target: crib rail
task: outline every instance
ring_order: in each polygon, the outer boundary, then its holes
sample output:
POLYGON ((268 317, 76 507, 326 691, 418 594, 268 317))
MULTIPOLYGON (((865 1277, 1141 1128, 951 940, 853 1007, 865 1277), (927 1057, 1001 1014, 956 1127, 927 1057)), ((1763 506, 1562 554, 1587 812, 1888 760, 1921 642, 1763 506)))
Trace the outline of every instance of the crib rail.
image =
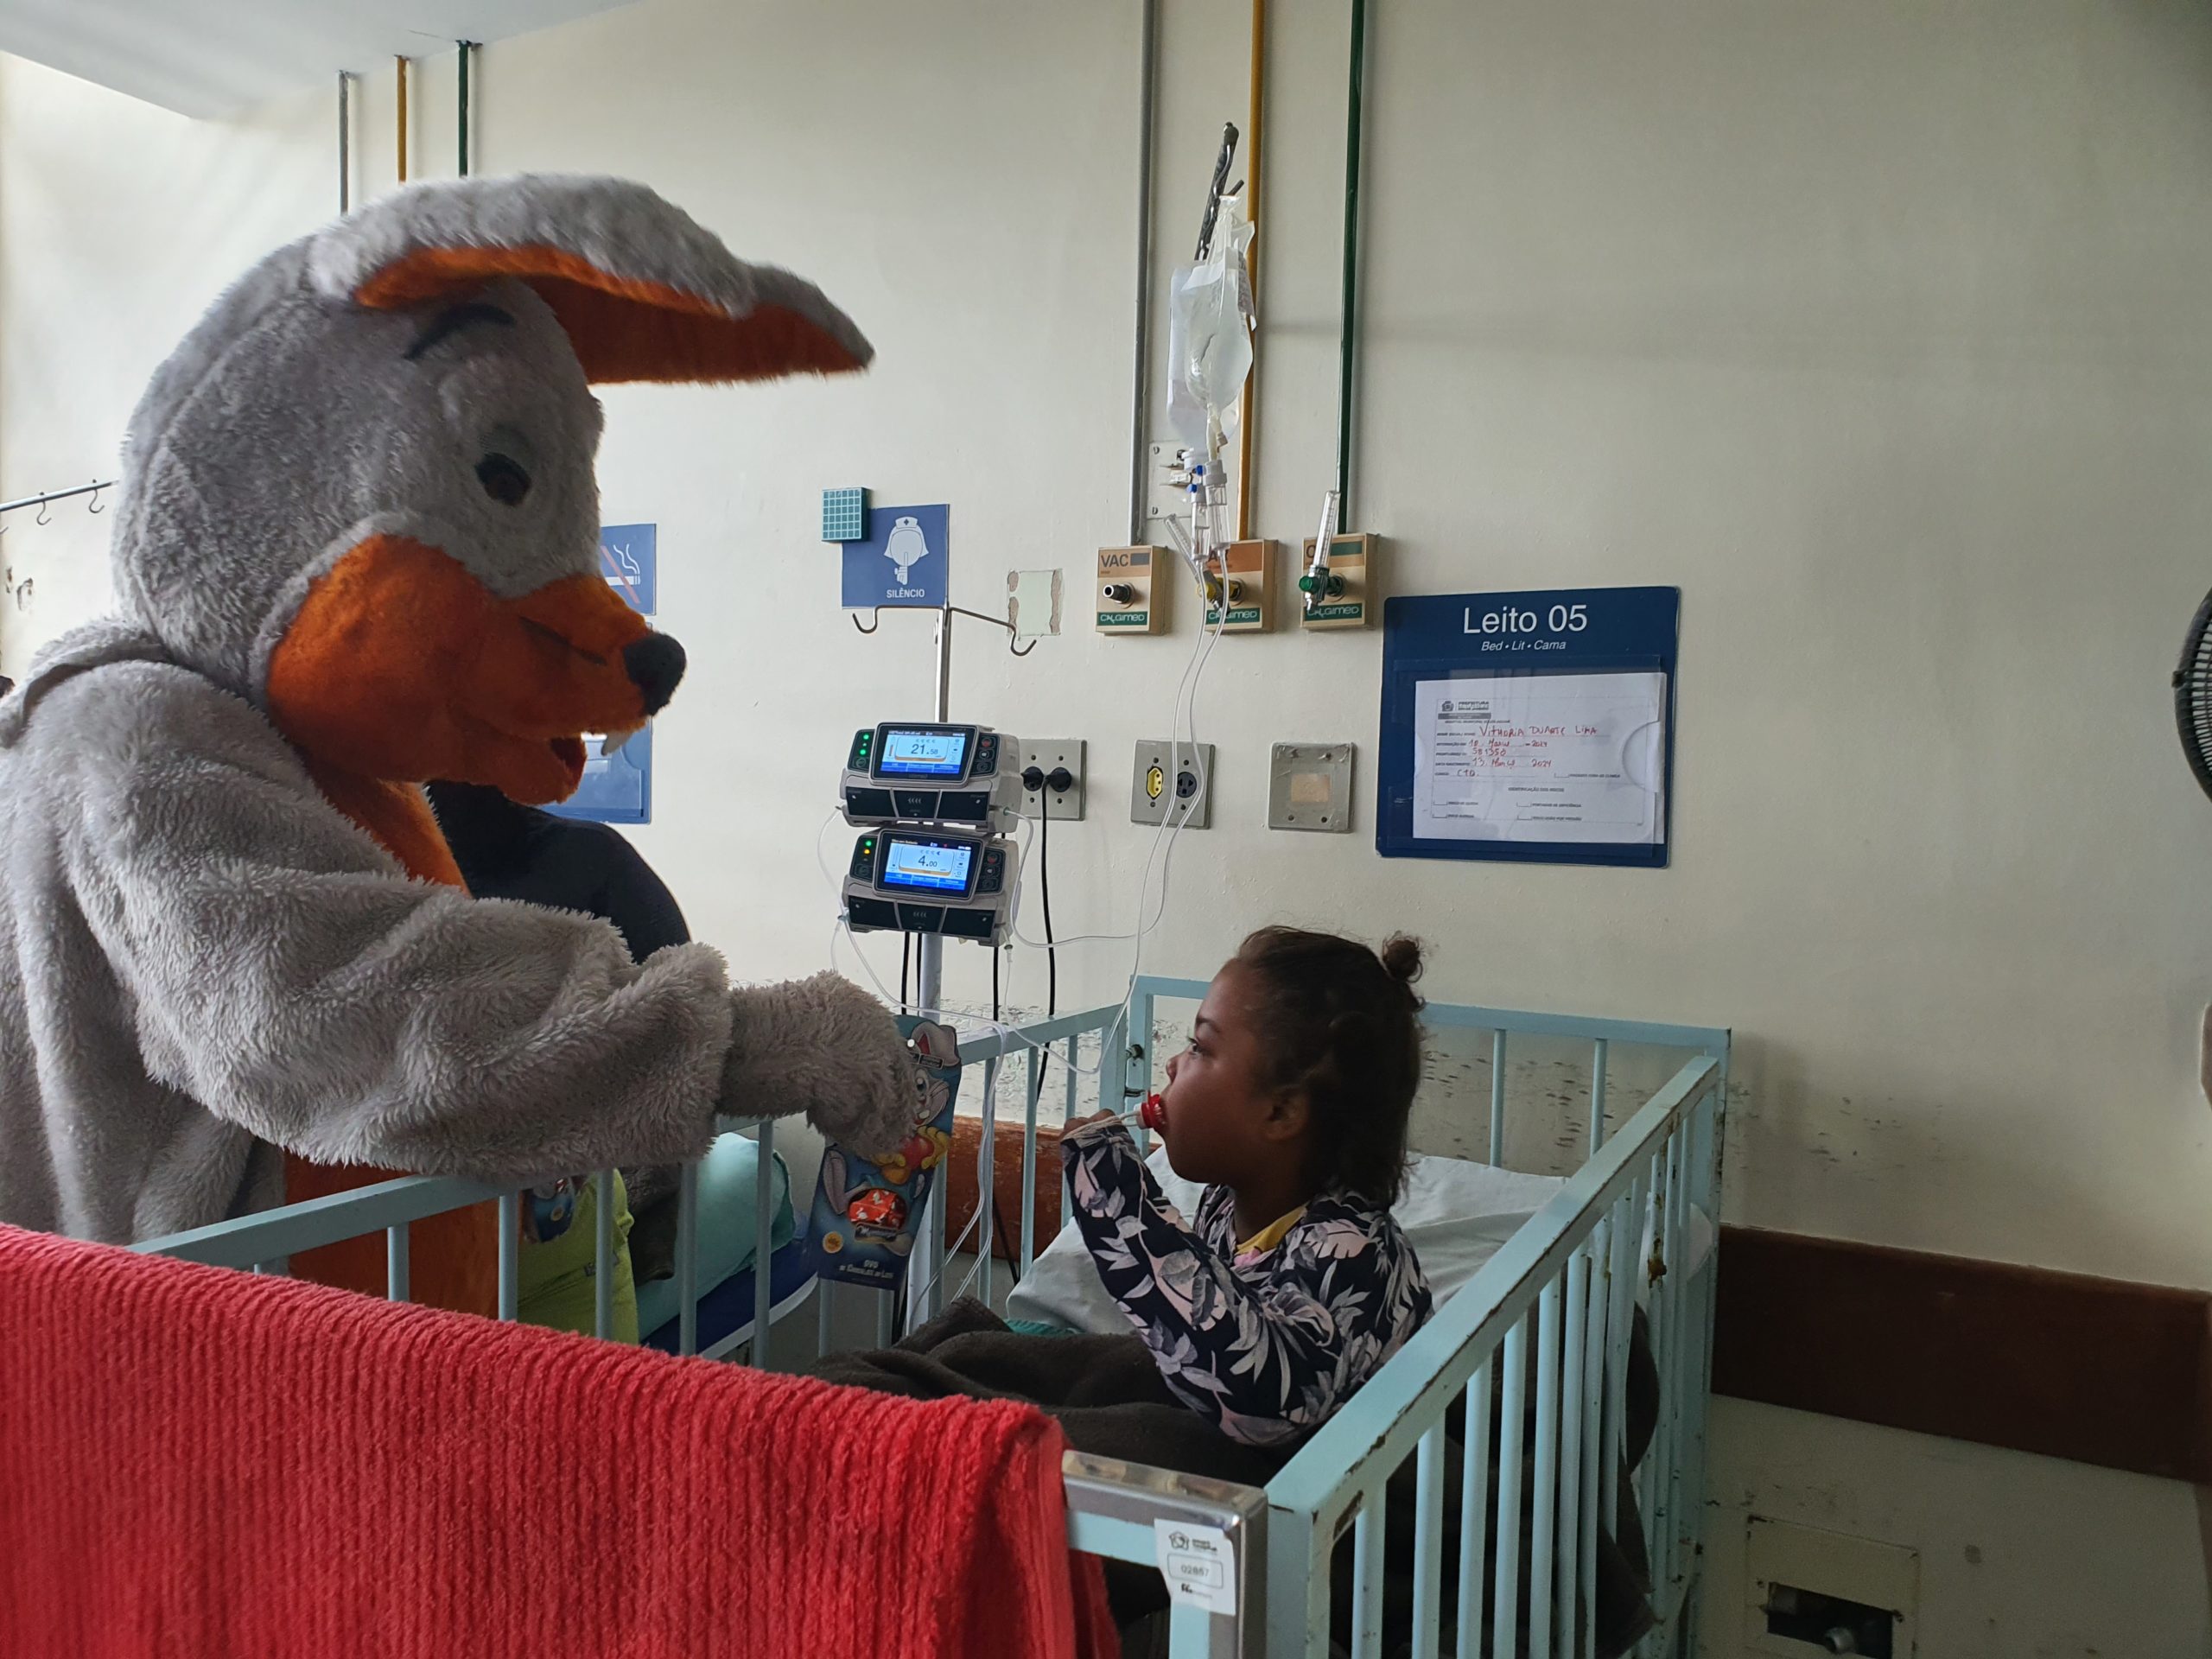
MULTIPOLYGON (((1177 1604, 1169 1632, 1172 1659, 1330 1653, 1335 1606, 1331 1570, 1342 1539, 1351 1540, 1351 1652, 1362 1659, 1382 1653, 1390 1524, 1384 1496, 1393 1477, 1409 1468, 1414 1491, 1411 1642, 1415 1659, 1528 1651, 1537 1659, 1567 1659, 1592 1651, 1598 1541, 1619 1522, 1618 1484, 1606 1478, 1627 1437, 1625 1382, 1633 1318, 1642 1305, 1660 1381, 1656 1428, 1634 1478, 1633 1500, 1645 1521, 1658 1624, 1639 1651, 1655 1656, 1687 1624, 1696 1572, 1714 1270, 1684 1271, 1689 1215, 1718 1221, 1729 1034, 1724 1031, 1431 1004, 1423 1017, 1430 1027, 1491 1033, 1490 1161, 1503 1165, 1510 1117, 1509 1042, 1518 1036, 1590 1043, 1588 1158, 1579 1171, 1262 1491, 1070 1453, 1065 1467, 1071 1545, 1115 1560, 1155 1564, 1164 1530, 1209 1528, 1226 1540, 1235 1581, 1226 1612, 1177 1604), (1606 1096, 1615 1045, 1686 1051, 1688 1062, 1608 1137, 1606 1096), (1447 1491, 1447 1414, 1462 1403, 1472 1425, 1500 1414, 1497 1437, 1468 1432, 1456 1491, 1447 1491), (1446 1562, 1447 1505, 1459 1522, 1454 1560, 1446 1562)), ((1124 1109, 1156 1082, 1158 1003, 1203 997, 1205 982, 1145 976, 1127 1002, 967 1039, 959 1048, 964 1069, 979 1071, 984 1147, 995 1147, 1001 1074, 1018 1066, 1023 1169, 1016 1259, 1026 1275, 1039 1252, 1036 1204, 1047 1050, 1061 1067, 1059 1110, 1124 1109), (1077 1065, 1077 1046, 1092 1039, 1096 1065, 1077 1065)), ((429 1216, 495 1199, 500 1206, 499 1317, 516 1317, 521 1233, 519 1193, 447 1178, 405 1178, 149 1242, 137 1249, 234 1268, 274 1271, 296 1252, 380 1230, 387 1235, 387 1294, 409 1297, 409 1225, 429 1216)), ((769 1363, 773 1328, 774 1122, 728 1118, 717 1129, 750 1133, 758 1143, 753 1320, 702 1350, 718 1358, 749 1342, 753 1363, 769 1363)), ((943 1310, 948 1287, 945 1186, 938 1181, 908 1269, 908 1328, 943 1310)), ((680 1352, 699 1355, 699 1170, 681 1171, 676 1262, 680 1352)), ((612 1173, 597 1173, 596 1330, 611 1333, 614 1250, 612 1173)), ((979 1169, 972 1275, 985 1300, 995 1292, 995 1156, 979 1169)), ((891 1294, 846 1287, 875 1300, 878 1338, 894 1334, 891 1294)), ((831 1286, 815 1281, 822 1348, 830 1345, 831 1286)))
POLYGON ((1693 1454, 1701 1450, 1707 1322, 1693 1321, 1691 1297, 1710 1293, 1709 1270, 1694 1292, 1669 1265, 1683 1259, 1686 1200, 1710 1204, 1709 1164, 1723 1069, 1717 1057, 1693 1058, 1293 1459, 1268 1486, 1271 1582, 1300 1590, 1270 1604, 1268 1653, 1327 1655, 1333 1548, 1348 1525, 1355 1536, 1353 1655, 1381 1653, 1388 1482, 1413 1458, 1417 1484, 1413 1644, 1416 1656, 1483 1651, 1513 1654, 1524 1631, 1532 1659, 1586 1653, 1594 1637, 1597 1525, 1616 1522, 1612 1485, 1600 1478, 1621 1452, 1632 1302, 1638 1274, 1654 1283, 1649 1338, 1661 1382, 1657 1426, 1639 1476, 1662 1629, 1669 1624, 1688 1576, 1698 1491, 1693 1454), (1459 1510, 1455 1646, 1444 1647, 1442 1541, 1447 1496, 1459 1510), (1445 1491, 1446 1415, 1463 1398, 1467 1409, 1459 1491, 1445 1491), (1523 1461, 1532 1402, 1534 1473, 1525 1489, 1523 1461), (1642 1260, 1644 1216, 1655 1214, 1650 1254, 1642 1260), (1495 1405, 1500 1427, 1494 1450, 1486 1428, 1495 1405), (1531 1515, 1523 1571, 1523 1503, 1531 1515))

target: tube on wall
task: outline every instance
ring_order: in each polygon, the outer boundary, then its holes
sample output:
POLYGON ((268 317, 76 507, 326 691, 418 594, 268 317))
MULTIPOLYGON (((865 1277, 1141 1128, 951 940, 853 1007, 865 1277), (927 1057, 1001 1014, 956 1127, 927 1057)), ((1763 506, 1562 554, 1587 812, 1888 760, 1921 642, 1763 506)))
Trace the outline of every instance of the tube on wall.
POLYGON ((1129 543, 1141 545, 1144 539, 1147 486, 1147 389, 1153 212, 1154 139, 1157 54, 1156 38, 1158 0, 1143 0, 1141 40, 1136 285, 1131 428, 1129 543))
MULTIPOLYGON (((1249 86, 1246 135, 1247 180, 1244 196, 1246 217, 1255 230, 1246 252, 1248 282, 1255 309, 1258 304, 1261 245, 1262 124, 1264 105, 1267 0, 1252 0, 1249 86)), ((1251 538, 1255 443, 1254 429, 1257 416, 1258 339, 1255 337, 1253 365, 1243 391, 1236 477, 1236 538, 1241 541, 1251 538)))
POLYGON ((1350 51, 1340 338, 1337 486, 1339 526, 1351 524, 1350 489, 1353 435, 1353 397, 1357 334, 1357 275, 1363 86, 1367 33, 1366 0, 1352 0, 1350 51))
POLYGON ((458 63, 457 125, 458 130, 458 176, 467 177, 471 172, 470 127, 470 73, 472 54, 477 48, 477 43, 463 40, 457 42, 458 63))
POLYGON ((350 143, 351 126, 350 94, 351 75, 341 70, 338 75, 338 185, 339 211, 342 214, 350 210, 350 143))

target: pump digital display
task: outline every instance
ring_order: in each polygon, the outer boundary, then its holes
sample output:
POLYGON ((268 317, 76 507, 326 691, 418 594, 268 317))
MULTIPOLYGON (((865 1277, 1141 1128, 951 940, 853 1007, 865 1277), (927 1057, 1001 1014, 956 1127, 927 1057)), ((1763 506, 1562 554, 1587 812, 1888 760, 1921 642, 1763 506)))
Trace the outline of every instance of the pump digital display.
POLYGON ((891 728, 885 730, 876 771, 878 776, 959 779, 964 773, 969 734, 963 730, 923 729, 891 728))
POLYGON ((976 848, 964 842, 915 840, 894 837, 887 841, 879 886, 885 889, 964 895, 968 892, 976 848))

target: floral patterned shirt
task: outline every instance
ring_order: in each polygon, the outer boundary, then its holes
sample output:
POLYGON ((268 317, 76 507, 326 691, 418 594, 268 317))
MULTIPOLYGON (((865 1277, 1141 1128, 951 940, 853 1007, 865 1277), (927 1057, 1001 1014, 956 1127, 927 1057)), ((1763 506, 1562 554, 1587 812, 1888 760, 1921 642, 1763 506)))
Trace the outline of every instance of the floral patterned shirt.
POLYGON ((1191 1224, 1169 1205, 1122 1123, 1102 1122, 1077 1129, 1059 1142, 1077 1222, 1105 1286, 1149 1347, 1170 1391, 1235 1440, 1255 1446, 1280 1445, 1313 1433, 1421 1325, 1431 1312, 1432 1297, 1413 1249, 1389 1212, 1336 1187, 1316 1196, 1273 1248, 1236 1251, 1234 1195, 1224 1186, 1207 1187, 1191 1224))

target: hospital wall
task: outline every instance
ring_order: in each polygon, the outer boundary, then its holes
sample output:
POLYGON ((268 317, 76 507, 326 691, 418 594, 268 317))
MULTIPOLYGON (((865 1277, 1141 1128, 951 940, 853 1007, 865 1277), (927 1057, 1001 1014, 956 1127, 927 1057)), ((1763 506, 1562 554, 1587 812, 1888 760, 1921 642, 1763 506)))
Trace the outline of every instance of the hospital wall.
MULTIPOLYGON (((1990 0, 1950 5, 1407 0, 1374 8, 1354 525, 1382 535, 1386 593, 1663 582, 1683 590, 1673 859, 1662 872, 1381 861, 1370 839, 1380 635, 1224 639, 1206 667, 1196 723, 1220 753, 1211 829, 1181 836, 1146 969, 1203 976, 1264 920, 1423 935, 1435 996, 1734 1028, 1728 1218, 1738 1224, 2185 1287, 2212 1287, 2212 1116, 2196 1084, 2197 1020, 2212 986, 2212 817, 2175 747, 2166 677, 2190 611, 2212 580, 2212 16, 2185 6, 1990 0), (1294 738, 1359 744, 1359 823, 1346 838, 1264 830, 1267 745, 1294 738)), ((1192 606, 1164 639, 1102 639, 1082 602, 1092 551, 1126 540, 1136 209, 1136 6, 647 2, 481 54, 478 167, 604 170, 645 178, 749 255, 794 265, 851 311, 881 353, 867 379, 747 390, 609 389, 603 517, 659 524, 663 623, 690 650, 691 678, 657 728, 655 822, 635 839, 746 977, 809 972, 831 956, 834 770, 855 726, 929 708, 930 626, 893 614, 868 639, 836 609, 836 554, 817 538, 823 486, 953 504, 953 599, 996 612, 1009 569, 1063 568, 1067 627, 1020 661, 981 625, 957 629, 954 715, 1090 742, 1090 815, 1052 833, 1054 918, 1062 934, 1129 932, 1151 835, 1125 821, 1132 744, 1161 735, 1196 634, 1192 606)), ((225 280, 335 207, 334 99, 319 92, 226 124, 195 124, 16 61, 0 60, 0 481, 10 494, 107 475, 139 384, 225 280)), ((1933 1558, 1974 1546, 1984 1565, 1949 1589, 1960 1651, 2082 1651, 2201 1653, 2212 1636, 2187 1489, 1989 1450, 2005 1499, 1973 1524, 1943 1505, 1955 1463, 1942 1442, 1743 1407, 1717 1421, 1718 1536, 1819 1491, 1851 1490, 1933 1558), (2160 1605, 2082 1587, 2133 1581, 2103 1561, 2170 1564, 2160 1605)), ((1307 535, 1332 470, 1345 29, 1340 3, 1272 5, 1255 534, 1307 535)), ((1190 244, 1221 121, 1244 118, 1244 5, 1178 0, 1163 7, 1154 293, 1190 244)), ((3 670, 107 601, 103 523, 67 503, 43 528, 11 515, 3 670)), ((451 54, 425 59, 413 85, 417 174, 453 171, 451 54)), ((1061 952, 1060 1007, 1117 998, 1135 952, 1117 941, 1061 952)), ((358 194, 393 182, 390 69, 359 89, 358 194)), ((967 1007, 988 1002, 981 953, 953 948, 948 988, 967 1007)), ((1043 961, 1015 955, 1010 1005, 1042 1006, 1043 961)), ((1428 1103, 1478 1121, 1486 1088, 1428 1103)))

